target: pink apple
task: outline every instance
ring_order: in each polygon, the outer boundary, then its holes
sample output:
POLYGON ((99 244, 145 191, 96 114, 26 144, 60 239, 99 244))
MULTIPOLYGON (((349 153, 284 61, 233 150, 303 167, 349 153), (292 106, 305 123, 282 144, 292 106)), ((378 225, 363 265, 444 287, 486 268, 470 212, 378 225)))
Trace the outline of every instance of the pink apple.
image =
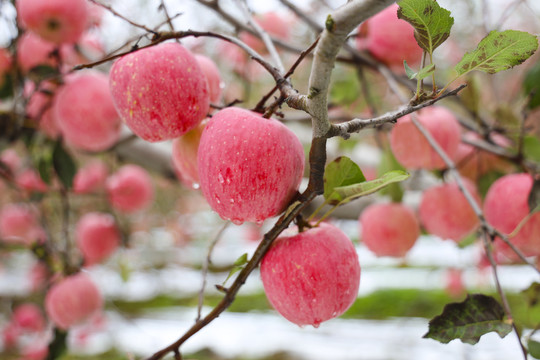
POLYGON ((11 148, 6 149, 0 153, 0 160, 3 164, 9 168, 12 173, 12 174, 16 174, 21 168, 22 164, 22 161, 19 155, 15 149, 11 148))
POLYGON ((45 238, 45 233, 38 220, 38 214, 36 210, 28 205, 24 204, 7 204, 0 210, 0 239, 7 243, 29 245, 35 242, 42 242, 45 238))
POLYGON ((16 175, 15 181, 18 186, 22 189, 28 192, 37 192, 42 193, 47 192, 49 188, 47 184, 43 181, 37 171, 31 168, 27 168, 16 175))
POLYGON ((59 65, 58 58, 54 53, 57 48, 55 44, 43 39, 31 32, 26 32, 19 38, 17 45, 17 61, 23 73, 27 73, 34 68, 41 65, 49 66, 55 68, 59 65))
POLYGON ((200 140, 205 124, 202 123, 179 138, 173 140, 172 145, 172 161, 175 172, 178 178, 188 187, 198 187, 199 179, 197 163, 197 157, 200 140))
POLYGON ((12 317, 12 321, 17 327, 23 331, 36 332, 42 332, 45 328, 45 320, 41 311, 37 305, 30 303, 25 303, 18 306, 14 309, 12 317))
POLYGON ((74 275, 69 276, 61 280, 52 286, 47 293, 45 299, 45 308, 48 316, 58 328, 66 330, 72 326, 79 324, 87 320, 103 307, 103 299, 99 290, 91 278, 84 273, 81 272, 74 275))
POLYGON ((197 54, 195 56, 199 65, 207 80, 209 93, 209 98, 211 103, 217 104, 220 102, 222 89, 221 88, 221 77, 220 72, 213 60, 208 57, 203 55, 197 54))
POLYGON ((105 213, 91 212, 83 215, 77 223, 75 231, 75 236, 78 248, 83 255, 85 262, 85 266, 90 266, 106 259, 120 246, 121 236, 113 216, 105 213))
POLYGON ((108 175, 108 170, 107 165, 102 161, 97 159, 87 163, 83 167, 79 168, 73 179, 73 191, 78 194, 83 194, 92 193, 104 189, 106 180, 108 175))
POLYGON ((139 166, 130 164, 122 166, 117 172, 109 177, 106 182, 106 189, 111 206, 120 211, 127 213, 135 212, 146 208, 151 205, 154 198, 154 192, 151 178, 148 172, 143 168, 139 166))
POLYGON ((37 127, 52 139, 56 139, 60 134, 56 120, 52 110, 53 99, 56 86, 51 83, 41 83, 38 89, 29 90, 31 95, 26 106, 26 115, 36 123, 37 127))
MULTIPOLYGON (((456 183, 448 183, 430 188, 423 193, 419 209, 419 215, 421 222, 426 230, 430 233, 444 239, 450 239, 458 242, 474 231, 479 226, 479 219, 456 183)), ((464 184, 475 200, 479 206, 481 201, 475 185, 467 179, 463 179, 464 184)))
MULTIPOLYGON (((291 21, 285 15, 270 11, 256 16, 253 18, 259 26, 271 36, 281 40, 288 40, 291 26, 291 21)), ((240 34, 240 39, 253 49, 259 53, 264 54, 268 52, 262 40, 255 36, 245 32, 240 34)))
MULTIPOLYGON (((505 234, 511 234, 517 229, 518 225, 522 226, 515 236, 509 239, 513 244, 527 256, 540 255, 540 213, 536 212, 522 225, 523 220, 527 217, 530 211, 528 203, 528 198, 532 188, 533 183, 533 179, 530 174, 522 173, 505 175, 494 182, 489 189, 484 200, 484 213, 487 221, 498 230, 505 234)), ((501 251, 509 257, 515 259, 516 257, 508 247, 499 240, 495 243, 501 251)))
POLYGON ((463 281, 463 270, 455 268, 451 268, 446 271, 445 278, 446 282, 445 287, 446 293, 450 295, 451 297, 456 298, 462 297, 466 292, 466 288, 463 281))
POLYGON ((121 121, 115 109, 109 89, 107 75, 91 71, 70 78, 64 86, 60 88, 55 97, 53 112, 58 125, 66 141, 72 146, 82 150, 91 151, 103 151, 115 144, 120 135, 121 121))
POLYGON ((193 54, 178 43, 166 43, 133 52, 119 59, 113 64, 110 74, 110 86, 114 102, 119 113, 129 128, 137 135, 145 140, 153 142, 176 138, 193 128, 203 120, 209 111, 209 94, 207 81, 193 54))
POLYGON ((419 64, 423 51, 418 45, 414 37, 414 29, 409 23, 404 20, 398 19, 397 15, 398 5, 394 4, 369 19, 359 27, 359 35, 357 38, 357 46, 359 50, 368 50, 375 58, 396 69, 403 69, 403 61, 406 60, 409 65, 419 64))
POLYGON ((264 118, 259 114, 238 108, 226 108, 216 113, 207 124, 202 135, 198 152, 198 163, 200 186, 205 197, 212 208, 224 219, 229 219, 237 225, 245 221, 261 222, 282 212, 296 193, 303 175, 304 165, 304 153, 302 145, 294 133, 277 120, 264 118))
POLYGON ((361 238, 366 247, 378 256, 382 256, 403 257, 414 245, 420 234, 420 230, 418 221, 413 211, 406 206, 400 203, 393 203, 385 204, 381 203, 370 205, 363 210, 359 219, 361 238))
POLYGON ((64 43, 72 43, 76 42, 86 28, 88 20, 88 8, 85 0, 16 0, 16 7, 19 19, 23 26, 47 40, 57 44, 64 43))
MULTIPOLYGON (((420 168, 431 170, 445 168, 446 166, 443 160, 432 148, 429 143, 414 124, 411 119, 410 115, 406 115, 398 120, 391 132, 390 140, 392 152, 400 164, 407 168, 415 169, 420 168)), ((450 111, 443 107, 437 106, 432 106, 416 112, 419 121, 451 159, 455 157, 460 141, 460 128, 458 120, 450 111)))
POLYGON ((338 228, 330 224, 322 223, 317 227, 309 229, 291 236, 285 235, 280 236, 262 260, 260 270, 265 293, 272 306, 283 316, 290 321, 300 326, 311 325, 318 327, 321 322, 340 316, 350 307, 357 297, 360 280, 360 265, 355 248, 347 236, 338 228))

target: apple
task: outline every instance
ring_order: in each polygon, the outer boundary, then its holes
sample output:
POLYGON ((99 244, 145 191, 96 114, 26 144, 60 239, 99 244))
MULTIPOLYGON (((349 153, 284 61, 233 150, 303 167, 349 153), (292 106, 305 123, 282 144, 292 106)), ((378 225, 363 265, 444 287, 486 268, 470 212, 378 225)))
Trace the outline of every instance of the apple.
POLYGON ((0 238, 2 242, 14 244, 29 245, 35 242, 42 242, 45 238, 45 233, 39 222, 37 211, 32 207, 26 204, 19 203, 17 204, 12 203, 10 204, 6 204, 0 211, 0 238))
MULTIPOLYGON (((426 230, 430 233, 444 239, 450 239, 458 242, 474 231, 478 226, 480 222, 478 217, 456 183, 452 182, 428 188, 423 194, 419 208, 419 214, 420 220, 426 230)), ((466 188, 470 192, 476 203, 480 205, 481 201, 475 185, 465 177, 463 181, 466 188)))
POLYGON ((19 20, 24 27, 30 30, 46 40, 57 44, 66 43, 75 43, 87 27, 88 19, 88 8, 85 0, 17 0, 15 4, 17 11, 19 20))
POLYGON ((197 164, 199 171, 200 187, 204 196, 210 205, 222 218, 230 220, 237 225, 246 221, 259 223, 282 212, 296 194, 301 181, 304 169, 304 151, 301 143, 294 133, 284 125, 275 119, 265 119, 261 115, 244 109, 231 107, 218 111, 207 124, 200 139, 197 164))
POLYGON ((206 78, 193 54, 178 43, 171 42, 138 50, 122 57, 113 64, 110 73, 110 87, 115 105, 121 117, 130 129, 142 139, 153 142, 176 138, 190 130, 200 123, 207 115, 209 108, 209 92, 206 78))
MULTIPOLYGON (((271 36, 281 40, 288 40, 290 36, 291 21, 287 20, 285 16, 275 12, 270 11, 265 13, 259 14, 254 17, 255 22, 265 31, 271 36)), ((247 32, 241 33, 239 38, 250 47, 260 54, 264 54, 269 53, 263 41, 247 32)))
POLYGON ((25 32, 19 39, 17 45, 17 61, 23 73, 27 73, 32 69, 38 66, 47 66, 55 68, 59 65, 58 56, 53 53, 57 50, 57 46, 53 43, 49 42, 30 32, 25 32))
POLYGON ((208 57, 203 55, 197 54, 195 56, 199 65, 207 80, 209 95, 210 102, 216 104, 220 102, 222 90, 221 85, 221 76, 218 68, 212 59, 208 57))
POLYGON ((107 75, 98 72, 90 71, 69 78, 66 84, 59 89, 55 97, 53 110, 59 128, 67 143, 78 149, 95 152, 105 150, 115 144, 120 135, 121 121, 115 109, 109 89, 107 75))
POLYGON ((96 212, 91 212, 83 215, 77 223, 75 231, 76 244, 83 255, 86 267, 100 262, 109 257, 118 247, 121 241, 121 236, 113 216, 109 214, 96 212))
MULTIPOLYGON (((395 157, 400 164, 407 168, 414 169, 420 168, 429 170, 446 168, 446 166, 442 158, 438 155, 412 121, 410 114, 398 119, 396 124, 392 130, 390 136, 390 142, 392 151, 395 157)), ((417 112, 418 120, 432 136, 442 149, 451 159, 455 157, 460 141, 460 126, 458 121, 454 115, 444 107, 436 106, 432 106, 423 109, 417 112)))
POLYGON ((143 168, 136 165, 130 164, 123 166, 115 173, 108 178, 106 182, 106 190, 110 204, 115 209, 127 213, 132 213, 146 208, 151 205, 154 198, 154 192, 151 178, 148 172, 143 168))
POLYGON ((45 320, 42 313, 40 309, 37 305, 30 303, 24 303, 19 305, 14 309, 11 321, 20 329, 24 331, 35 332, 40 332, 44 330, 46 325, 45 320))
POLYGON ((19 188, 24 190, 30 193, 34 192, 43 193, 47 192, 49 188, 47 184, 41 178, 37 171, 32 168, 28 168, 23 170, 16 175, 15 181, 19 188))
POLYGON ((423 51, 418 45, 414 36, 414 29, 407 21, 397 18, 397 11, 399 7, 397 4, 393 4, 364 22, 359 28, 356 42, 358 50, 368 50, 375 58, 396 70, 400 69, 403 71, 403 63, 405 59, 409 65, 414 65, 420 63, 423 51))
POLYGON ((73 191, 78 194, 83 194, 92 193, 104 189, 106 180, 108 175, 108 169, 106 164, 100 160, 96 159, 89 162, 79 169, 75 175, 73 181, 73 191))
MULTIPOLYGON (((60 131, 58 128, 57 122, 52 110, 53 99, 56 88, 53 84, 45 82, 40 84, 40 87, 36 90, 29 90, 31 94, 26 106, 26 115, 35 122, 37 127, 50 138, 55 139, 60 135, 60 131)), ((31 85, 27 88, 31 89, 33 86, 31 85)))
POLYGON ((82 323, 88 319, 102 308, 103 304, 103 299, 99 290, 92 279, 86 273, 80 272, 79 273, 65 277, 51 287, 47 293, 45 299, 45 307, 47 315, 52 322, 60 329, 66 330, 72 326, 82 323))
POLYGON ((363 210, 359 219, 359 228, 361 235, 361 239, 368 249, 378 256, 404 257, 409 250, 413 247, 420 234, 420 229, 418 221, 413 211, 406 206, 400 203, 377 203, 370 205, 363 210))
MULTIPOLYGON (((533 184, 533 179, 531 175, 526 173, 516 173, 502 176, 491 185, 484 200, 484 212, 486 220, 499 231, 508 235, 513 233, 520 226, 519 231, 508 239, 526 256, 531 256, 540 255, 540 212, 535 213, 524 222, 525 218, 529 215, 530 211, 528 200, 533 184)), ((511 259, 518 259, 510 248, 500 240, 495 242, 499 251, 511 259)))
POLYGON ((11 148, 7 148, 0 153, 0 160, 3 164, 3 165, 7 166, 12 173, 13 174, 15 174, 20 170, 22 166, 22 162, 21 158, 15 149, 11 148))
POLYGON ((197 163, 197 159, 198 149, 205 123, 201 123, 196 127, 180 137, 172 141, 172 161, 175 172, 178 178, 187 186, 191 188, 198 188, 199 184, 199 179, 197 163))
POLYGON ((291 235, 283 234, 277 239, 262 260, 260 270, 265 293, 272 306, 283 316, 290 321, 300 326, 307 325, 318 327, 321 322, 340 316, 350 307, 357 297, 360 280, 360 266, 357 253, 354 246, 345 233, 333 225, 322 222, 319 226, 291 235))

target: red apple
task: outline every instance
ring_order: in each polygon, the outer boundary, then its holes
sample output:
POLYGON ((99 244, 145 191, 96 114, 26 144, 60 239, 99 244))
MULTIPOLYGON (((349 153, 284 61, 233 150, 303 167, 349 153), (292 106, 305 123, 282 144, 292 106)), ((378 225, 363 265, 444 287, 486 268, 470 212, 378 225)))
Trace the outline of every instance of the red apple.
POLYGON ((113 145, 120 137, 121 121, 115 109, 109 89, 107 75, 92 71, 75 76, 69 79, 66 85, 60 88, 55 97, 53 112, 62 134, 68 143, 74 147, 88 151, 103 151, 113 145))
POLYGON ((193 128, 202 121, 209 111, 209 93, 206 79, 193 54, 178 43, 166 43, 159 45, 139 50, 124 56, 113 64, 110 74, 110 87, 115 105, 120 115, 130 129, 137 135, 145 140, 153 142, 176 138, 193 128))
POLYGON ((85 0, 16 0, 16 7, 19 19, 23 26, 47 40, 57 44, 64 43, 72 43, 76 42, 86 28, 88 20, 88 8, 85 0))
POLYGON ((0 210, 0 239, 7 243, 29 245, 35 242, 42 242, 45 238, 45 233, 38 220, 38 213, 34 208, 24 204, 7 204, 0 210))
POLYGON ((198 163, 200 186, 205 197, 212 208, 224 219, 228 219, 237 224, 247 221, 259 223, 282 212, 296 193, 303 175, 304 165, 304 153, 302 145, 294 133, 277 120, 264 118, 259 114, 239 108, 226 108, 216 113, 207 124, 202 135, 198 152, 198 163))
POLYGON ((221 76, 218 68, 212 59, 208 57, 203 55, 197 54, 195 56, 199 65, 207 80, 209 95, 210 102, 216 104, 220 102, 222 90, 221 87, 221 76))
POLYGON ((45 308, 48 316, 58 328, 66 330, 72 326, 79 324, 85 321, 102 308, 103 304, 103 299, 99 290, 91 278, 84 273, 81 272, 74 275, 68 276, 52 286, 47 293, 45 299, 45 308))
POLYGON ((73 191, 78 194, 85 194, 95 192, 104 189, 108 173, 107 165, 102 161, 97 159, 87 163, 84 167, 79 168, 73 179, 73 191))
MULTIPOLYGON (((288 40, 291 26, 291 21, 287 19, 285 15, 284 15, 271 11, 255 16, 254 18, 255 22, 265 31, 271 36, 281 40, 288 40)), ((263 54, 268 52, 262 40, 248 33, 244 32, 240 34, 240 40, 241 40, 257 52, 263 54)))
POLYGON ((42 332, 45 328, 45 320, 41 311, 37 305, 30 303, 25 303, 16 307, 13 312, 12 321, 18 328, 24 331, 37 332, 42 332))
MULTIPOLYGON (((484 200, 484 213, 487 221, 498 230, 505 234, 511 234, 517 229, 518 225, 521 227, 517 234, 509 239, 513 244, 527 256, 531 256, 540 255, 540 213, 536 211, 524 224, 523 222, 530 212, 528 198, 532 188, 533 183, 533 179, 530 174, 522 173, 505 175, 494 182, 489 189, 484 200)), ((516 259, 516 255, 499 239, 496 243, 498 247, 504 254, 512 259, 516 259)))
MULTIPOLYGON (((400 164, 407 168, 440 169, 446 167, 442 158, 438 155, 412 121, 410 115, 406 115, 398 120, 391 132, 390 140, 392 152, 400 164)), ((459 123, 455 116, 447 109, 439 106, 431 106, 417 112, 418 120, 430 134, 451 159, 455 157, 460 141, 460 128, 459 123)))
POLYGON ((34 68, 41 65, 55 68, 59 65, 58 58, 53 52, 58 48, 55 44, 45 40, 30 32, 26 32, 19 38, 17 46, 17 61, 23 73, 27 73, 34 68))
POLYGON ((199 186, 199 179, 197 163, 197 157, 200 140, 205 124, 202 123, 179 138, 173 140, 172 145, 172 160, 174 169, 177 176, 186 186, 196 188, 199 186))
POLYGON ((114 219, 112 215, 104 213, 91 212, 83 215, 77 223, 75 231, 76 242, 79 249, 83 255, 85 262, 85 266, 90 266, 104 260, 112 254, 118 247, 121 240, 121 236, 114 219))
POLYGON ((30 193, 34 192, 45 193, 49 189, 48 185, 44 182, 40 176, 37 171, 31 168, 27 168, 16 175, 15 181, 18 186, 25 191, 30 193))
POLYGON ((154 192, 151 178, 148 172, 143 168, 139 166, 130 164, 122 166, 118 171, 107 179, 106 184, 106 189, 109 201, 112 207, 120 211, 127 213, 135 212, 146 208, 151 205, 154 197, 154 192))
MULTIPOLYGON (((426 230, 430 233, 444 239, 450 239, 458 242, 474 231, 479 226, 479 219, 456 183, 448 183, 430 188, 423 193, 419 209, 419 215, 421 222, 426 230)), ((463 179, 464 184, 475 200, 477 204, 481 204, 480 197, 474 184, 466 179, 463 179)))
POLYGON ((403 69, 403 63, 405 59, 409 65, 419 64, 423 51, 418 45, 414 36, 414 28, 407 22, 397 17, 398 4, 394 4, 369 19, 359 27, 359 35, 357 38, 357 46, 359 50, 368 50, 374 57, 395 69, 403 69))
POLYGON ((403 257, 414 245, 420 234, 420 230, 418 221, 413 211, 406 206, 400 203, 394 203, 384 204, 373 204, 367 207, 363 210, 359 219, 361 238, 366 247, 378 256, 382 256, 403 257))
POLYGON ((350 307, 357 297, 360 280, 360 265, 355 248, 347 236, 338 228, 330 224, 322 223, 317 227, 309 229, 291 236, 283 235, 278 238, 262 260, 260 270, 266 296, 274 308, 283 316, 290 321, 298 325, 312 325, 317 328, 321 322, 340 316, 350 307))
POLYGON ((32 85, 28 86, 27 88, 31 95, 26 106, 26 115, 34 121, 39 129, 52 139, 56 139, 60 133, 55 117, 52 110, 53 99, 56 88, 52 83, 41 83, 38 89, 34 90, 32 85))

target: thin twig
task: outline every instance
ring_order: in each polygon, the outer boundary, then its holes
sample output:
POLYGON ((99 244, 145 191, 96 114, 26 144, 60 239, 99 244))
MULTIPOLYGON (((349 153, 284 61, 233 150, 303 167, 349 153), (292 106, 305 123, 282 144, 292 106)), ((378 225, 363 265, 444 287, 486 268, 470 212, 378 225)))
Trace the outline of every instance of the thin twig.
POLYGON ((207 277, 209 265, 211 264, 211 256, 216 245, 221 238, 222 235, 227 228, 231 222, 227 221, 221 228, 216 235, 210 244, 204 263, 203 261, 202 274, 203 281, 202 284, 201 289, 199 292, 197 312, 196 322, 200 321, 202 309, 204 301, 204 295, 207 282, 207 277))
POLYGON ((149 33, 155 34, 157 33, 156 31, 145 26, 141 24, 136 23, 133 21, 127 18, 116 11, 110 6, 99 2, 100 1, 94 0, 89 0, 93 3, 104 8, 114 15, 118 17, 127 22, 133 26, 144 30, 149 33))

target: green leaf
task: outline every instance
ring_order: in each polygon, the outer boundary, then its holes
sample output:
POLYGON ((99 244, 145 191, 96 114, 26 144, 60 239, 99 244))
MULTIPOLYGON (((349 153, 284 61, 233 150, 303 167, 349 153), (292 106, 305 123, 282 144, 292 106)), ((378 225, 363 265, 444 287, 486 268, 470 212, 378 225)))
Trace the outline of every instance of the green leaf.
POLYGON ((528 202, 530 214, 534 213, 540 210, 540 178, 535 178, 533 182, 533 185, 529 194, 528 198, 528 202))
POLYGON ((40 157, 38 161, 37 166, 39 174, 41 178, 46 184, 50 185, 51 183, 51 174, 52 162, 50 157, 40 157))
POLYGON ((450 11, 440 7, 438 3, 434 0, 405 0, 398 2, 399 7, 397 13, 398 18, 409 22, 415 29, 414 35, 419 46, 432 56, 434 50, 440 45, 449 37, 451 29, 454 23, 454 19, 450 15, 450 11))
MULTIPOLYGON (((400 170, 405 171, 405 169, 402 165, 398 163, 395 157, 390 148, 385 149, 377 171, 378 174, 383 174, 395 170, 400 170)), ((393 202, 401 202, 404 192, 402 188, 399 183, 393 183, 388 186, 380 190, 381 195, 389 195, 393 202)))
POLYGON ((522 63, 534 54, 538 46, 538 42, 537 37, 526 32, 512 30, 508 30, 501 32, 494 30, 489 33, 485 38, 481 40, 476 49, 465 54, 461 61, 456 65, 455 69, 460 76, 474 70, 482 71, 491 74, 511 68, 522 63))
POLYGON ((223 283, 223 286, 236 272, 241 271, 248 262, 248 254, 244 253, 237 259, 235 261, 232 268, 229 273, 227 277, 223 283))
POLYGON ((532 135, 528 135, 524 137, 523 142, 523 151, 524 155, 526 158, 540 163, 540 139, 537 137, 532 135))
POLYGON ((342 156, 329 163, 326 167, 324 177, 324 196, 327 201, 332 204, 336 204, 342 199, 335 196, 334 192, 335 188, 364 182, 366 180, 359 166, 353 162, 349 157, 342 156))
POLYGON ((526 94, 526 95, 530 96, 528 106, 531 110, 539 106, 540 106, 540 62, 537 62, 526 74, 523 83, 523 88, 526 94))
POLYGON ((400 182, 406 180, 410 175, 402 170, 396 170, 385 173, 382 177, 373 180, 351 185, 339 187, 335 187, 333 195, 340 200, 340 206, 360 197, 371 194, 393 183, 400 182))
POLYGON ((529 354, 536 359, 540 359, 540 342, 537 341, 529 338, 527 346, 529 354))
POLYGON ((76 173, 77 169, 76 163, 68 152, 64 148, 61 141, 56 141, 53 152, 53 165, 54 169, 60 180, 66 189, 70 189, 73 184, 73 179, 76 173))
POLYGON ((441 315, 434 317, 429 323, 429 331, 422 337, 427 338, 431 338, 443 343, 447 343, 455 339, 460 339, 462 342, 474 345, 478 342, 481 336, 489 332, 497 332, 501 338, 505 337, 512 329, 512 325, 504 321, 505 314, 503 308, 493 297, 480 294, 469 295, 462 303, 451 303, 446 305, 441 315))
POLYGON ((358 77, 351 71, 347 71, 343 73, 340 73, 337 77, 332 83, 330 94, 330 98, 332 102, 343 105, 349 105, 358 100, 360 96, 360 87, 358 77))
POLYGON ((431 64, 421 69, 420 71, 416 72, 411 68, 409 66, 406 61, 404 61, 404 65, 406 73, 409 79, 415 79, 421 80, 433 74, 435 70, 435 65, 431 64))
POLYGON ((406 60, 404 60, 404 67, 407 77, 412 80, 413 79, 417 76, 417 73, 408 65, 406 60))

